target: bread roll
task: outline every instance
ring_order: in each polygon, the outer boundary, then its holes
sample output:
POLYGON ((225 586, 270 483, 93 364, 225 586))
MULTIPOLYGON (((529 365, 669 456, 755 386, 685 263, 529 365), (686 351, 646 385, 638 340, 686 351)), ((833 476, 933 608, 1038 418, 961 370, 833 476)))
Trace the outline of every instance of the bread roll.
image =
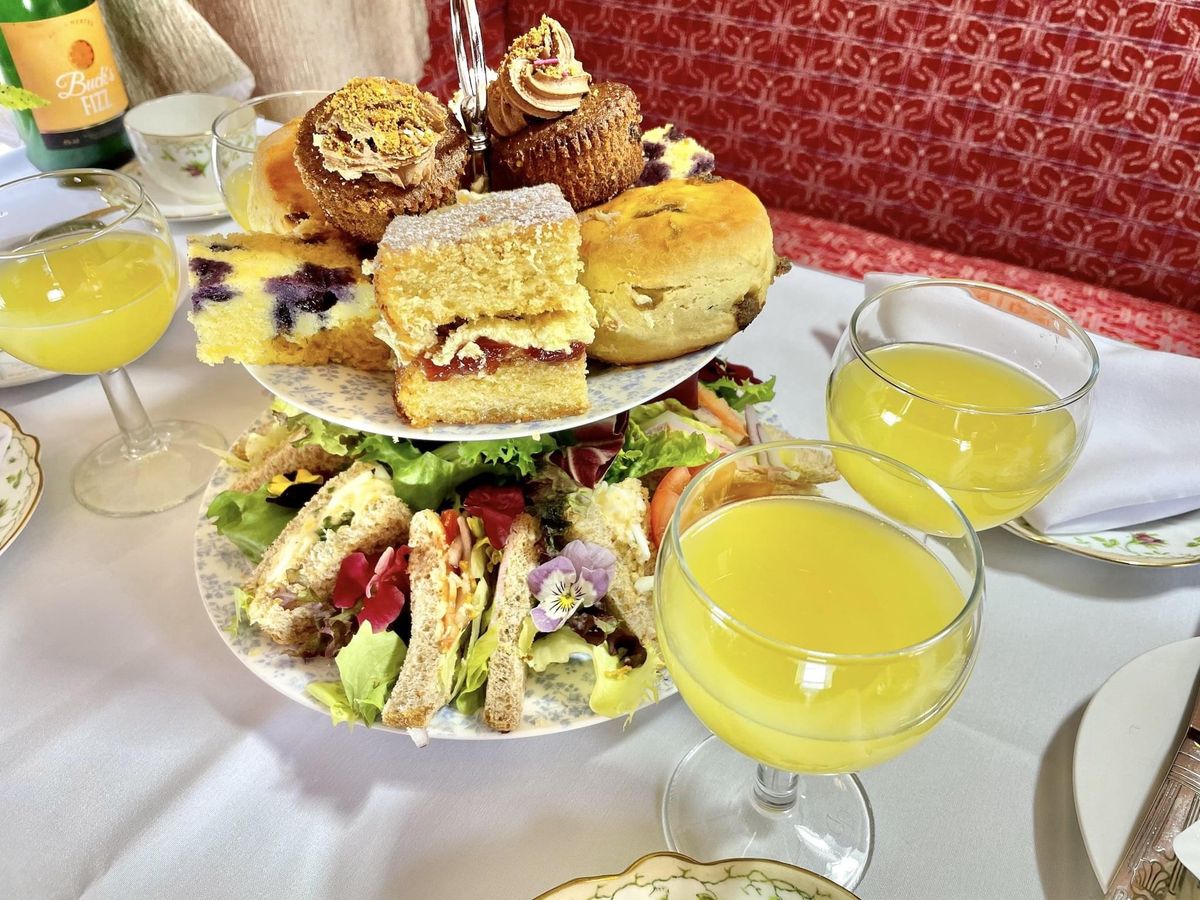
POLYGON ((705 177, 661 183, 632 189, 581 215, 584 270, 579 281, 587 288, 599 321, 594 342, 587 349, 591 357, 615 364, 634 364, 673 358, 727 339, 748 325, 762 309, 777 266, 770 221, 763 205, 750 190, 733 181, 705 177))
POLYGON ((296 118, 286 123, 259 143, 253 162, 247 207, 248 225, 255 231, 304 237, 327 233, 333 230, 313 196, 304 185, 293 159, 300 119, 296 118))

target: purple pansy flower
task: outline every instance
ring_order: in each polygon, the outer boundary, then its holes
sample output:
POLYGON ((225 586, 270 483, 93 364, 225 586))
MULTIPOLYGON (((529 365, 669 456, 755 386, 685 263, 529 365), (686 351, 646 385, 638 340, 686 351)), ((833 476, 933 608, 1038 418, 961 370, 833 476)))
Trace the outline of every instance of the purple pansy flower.
POLYGON ((565 546, 559 555, 535 568, 528 576, 527 582, 538 603, 531 614, 535 626, 539 632, 551 632, 556 630, 582 606, 591 606, 606 595, 615 567, 616 557, 610 550, 597 544, 581 541, 572 541, 565 546))

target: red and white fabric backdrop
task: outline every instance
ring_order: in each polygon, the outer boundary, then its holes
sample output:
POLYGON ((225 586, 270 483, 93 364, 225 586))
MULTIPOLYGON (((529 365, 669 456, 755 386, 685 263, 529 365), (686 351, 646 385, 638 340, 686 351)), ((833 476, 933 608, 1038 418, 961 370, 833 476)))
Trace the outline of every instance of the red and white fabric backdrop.
MULTIPOLYGON (((637 90, 648 125, 670 120, 715 151, 719 173, 748 183, 772 209, 781 250, 802 263, 854 275, 873 269, 968 275, 1024 288, 1065 306, 1090 327, 1160 348, 1200 354, 1200 314, 1200 279, 1200 3, 1126 0, 894 0, 884 3, 821 0, 481 0, 491 59, 501 54, 498 26, 502 17, 511 38, 549 11, 574 35, 578 54, 596 78, 624 81, 637 90)), ((445 0, 430 0, 434 51, 429 84, 454 84, 452 56, 437 34, 447 17, 445 0)))

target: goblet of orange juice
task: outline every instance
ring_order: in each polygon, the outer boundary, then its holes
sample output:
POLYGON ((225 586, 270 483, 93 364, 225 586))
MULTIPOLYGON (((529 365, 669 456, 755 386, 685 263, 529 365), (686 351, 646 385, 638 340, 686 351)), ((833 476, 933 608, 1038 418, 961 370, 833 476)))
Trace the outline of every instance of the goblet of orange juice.
POLYGON ((745 856, 778 859, 808 868, 851 888, 860 880, 871 855, 873 828, 870 806, 854 772, 883 762, 910 748, 946 715, 963 690, 976 657, 984 582, 981 549, 969 522, 942 489, 909 467, 863 449, 832 443, 793 441, 746 448, 710 464, 687 486, 674 512, 657 561, 655 599, 659 641, 672 678, 689 707, 715 735, 695 747, 678 765, 667 787, 662 811, 668 846, 700 860, 745 856), (889 515, 837 474, 848 463, 867 462, 900 490, 941 511, 936 534, 889 515))
POLYGON ((150 423, 124 368, 152 347, 171 322, 180 288, 179 264, 167 224, 136 180, 107 170, 79 169, 43 173, 0 185, 0 279, 0 349, 34 366, 69 374, 98 374, 122 433, 99 446, 79 463, 74 474, 74 491, 80 502, 94 511, 115 516, 137 515, 172 507, 198 492, 211 474, 212 454, 206 447, 225 447, 221 434, 209 426, 177 420, 150 423))
MULTIPOLYGON (((830 438, 870 448, 909 464, 942 485, 980 531, 1012 520, 1040 502, 1068 473, 1084 445, 1091 421, 1091 390, 1098 373, 1098 354, 1086 333, 1059 309, 1020 292, 988 284, 952 279, 922 279, 888 286, 860 304, 839 344, 827 390, 827 415, 830 438)), ((871 487, 873 468, 864 465, 846 473, 861 490, 879 492, 882 486, 871 487)), ((894 497, 894 508, 910 503, 908 498, 894 497)), ((909 505, 907 514, 920 517, 923 511, 909 505)))

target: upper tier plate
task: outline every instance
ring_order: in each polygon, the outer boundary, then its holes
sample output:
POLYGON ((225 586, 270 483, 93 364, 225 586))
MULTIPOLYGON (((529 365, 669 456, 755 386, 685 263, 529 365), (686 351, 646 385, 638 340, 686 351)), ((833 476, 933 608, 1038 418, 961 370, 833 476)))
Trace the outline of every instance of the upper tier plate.
POLYGON ((357 430, 403 438, 436 441, 483 440, 520 437, 570 429, 609 417, 655 398, 690 376, 718 354, 722 343, 671 360, 628 367, 601 367, 592 361, 588 382, 589 410, 584 414, 554 419, 507 424, 441 425, 428 428, 414 428, 399 418, 392 397, 393 377, 390 372, 368 372, 335 365, 320 366, 246 365, 247 371, 263 386, 289 404, 324 419, 357 430))

